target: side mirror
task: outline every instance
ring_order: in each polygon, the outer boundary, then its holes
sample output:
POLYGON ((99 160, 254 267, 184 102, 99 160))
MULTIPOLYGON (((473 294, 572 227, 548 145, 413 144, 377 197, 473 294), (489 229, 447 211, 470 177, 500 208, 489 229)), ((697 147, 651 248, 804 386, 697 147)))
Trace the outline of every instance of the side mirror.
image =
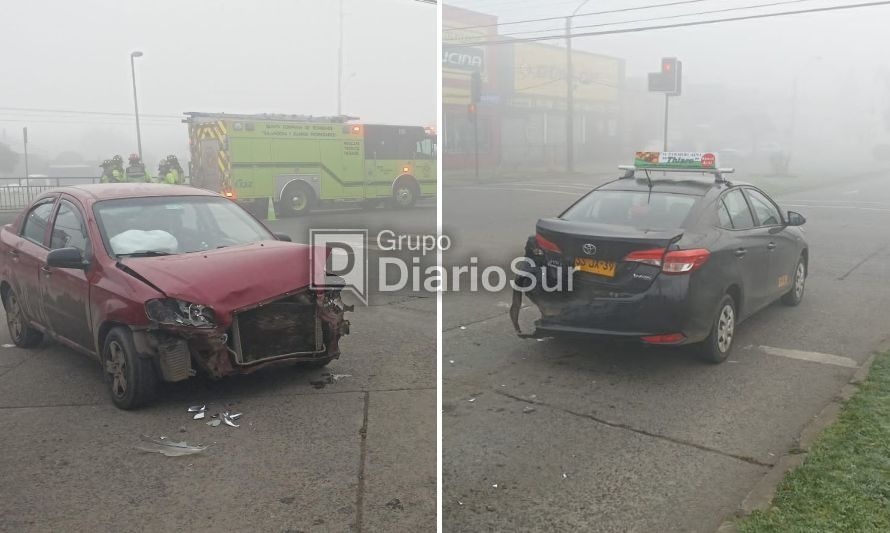
POLYGON ((86 270, 88 264, 84 259, 80 250, 73 247, 67 247, 53 250, 48 253, 46 261, 48 267, 86 270))
POLYGON ((799 213, 792 211, 788 211, 787 216, 787 222, 789 226, 800 226, 805 224, 806 220, 804 216, 799 213))
POLYGON ((278 240, 281 241, 292 242, 292 238, 288 235, 283 233, 274 233, 274 237, 278 240))

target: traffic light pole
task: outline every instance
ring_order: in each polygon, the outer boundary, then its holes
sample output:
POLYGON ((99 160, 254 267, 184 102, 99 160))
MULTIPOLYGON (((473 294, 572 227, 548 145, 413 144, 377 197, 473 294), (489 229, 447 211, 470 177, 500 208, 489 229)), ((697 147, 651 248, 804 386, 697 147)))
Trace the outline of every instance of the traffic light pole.
POLYGON ((572 57, 572 41, 571 37, 572 25, 572 17, 566 17, 566 78, 567 84, 566 103, 567 107, 566 122, 566 173, 574 173, 574 126, 573 122, 574 114, 574 86, 573 81, 574 77, 572 57))
POLYGON ((478 133, 478 111, 474 111, 473 114, 474 149, 474 171, 475 179, 478 183, 479 179, 479 156, 478 133))
POLYGON ((668 151, 668 131, 669 109, 669 100, 670 96, 669 93, 665 93, 664 118, 663 146, 663 151, 666 152, 668 151))

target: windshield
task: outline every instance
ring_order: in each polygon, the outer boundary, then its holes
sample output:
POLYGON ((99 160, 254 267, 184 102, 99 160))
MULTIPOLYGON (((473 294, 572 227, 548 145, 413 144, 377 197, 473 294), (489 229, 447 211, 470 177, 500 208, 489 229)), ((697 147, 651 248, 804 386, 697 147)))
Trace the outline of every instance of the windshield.
POLYGON ((194 196, 131 198, 101 201, 95 204, 94 211, 109 254, 115 256, 139 256, 180 254, 246 244, 274 238, 270 232, 238 206, 229 200, 216 197, 194 196))
POLYGON ((690 210, 698 198, 697 196, 659 192, 607 190, 595 190, 567 210, 561 217, 566 220, 626 226, 647 230, 676 229, 681 227, 690 210))

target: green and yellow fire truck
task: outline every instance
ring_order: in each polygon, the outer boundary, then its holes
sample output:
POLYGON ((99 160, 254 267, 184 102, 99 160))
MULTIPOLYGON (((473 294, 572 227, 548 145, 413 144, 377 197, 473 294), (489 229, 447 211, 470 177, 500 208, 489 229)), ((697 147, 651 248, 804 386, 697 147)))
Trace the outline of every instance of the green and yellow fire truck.
POLYGON ((361 124, 349 116, 323 117, 260 114, 254 115, 188 112, 183 122, 188 123, 191 150, 190 183, 195 186, 219 192, 243 205, 257 215, 265 216, 271 200, 281 216, 302 214, 325 202, 362 202, 366 205, 375 205, 387 200, 397 207, 411 207, 418 198, 436 195, 436 133, 421 126, 406 126, 361 124))

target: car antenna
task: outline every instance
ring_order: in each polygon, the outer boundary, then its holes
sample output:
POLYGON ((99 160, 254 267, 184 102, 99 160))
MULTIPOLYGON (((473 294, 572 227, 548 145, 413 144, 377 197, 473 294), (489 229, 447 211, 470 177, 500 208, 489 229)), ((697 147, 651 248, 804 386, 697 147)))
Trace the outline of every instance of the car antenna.
POLYGON ((645 173, 647 180, 649 191, 647 199, 647 204, 651 203, 651 196, 653 185, 650 174, 648 168, 645 172, 645 173))

